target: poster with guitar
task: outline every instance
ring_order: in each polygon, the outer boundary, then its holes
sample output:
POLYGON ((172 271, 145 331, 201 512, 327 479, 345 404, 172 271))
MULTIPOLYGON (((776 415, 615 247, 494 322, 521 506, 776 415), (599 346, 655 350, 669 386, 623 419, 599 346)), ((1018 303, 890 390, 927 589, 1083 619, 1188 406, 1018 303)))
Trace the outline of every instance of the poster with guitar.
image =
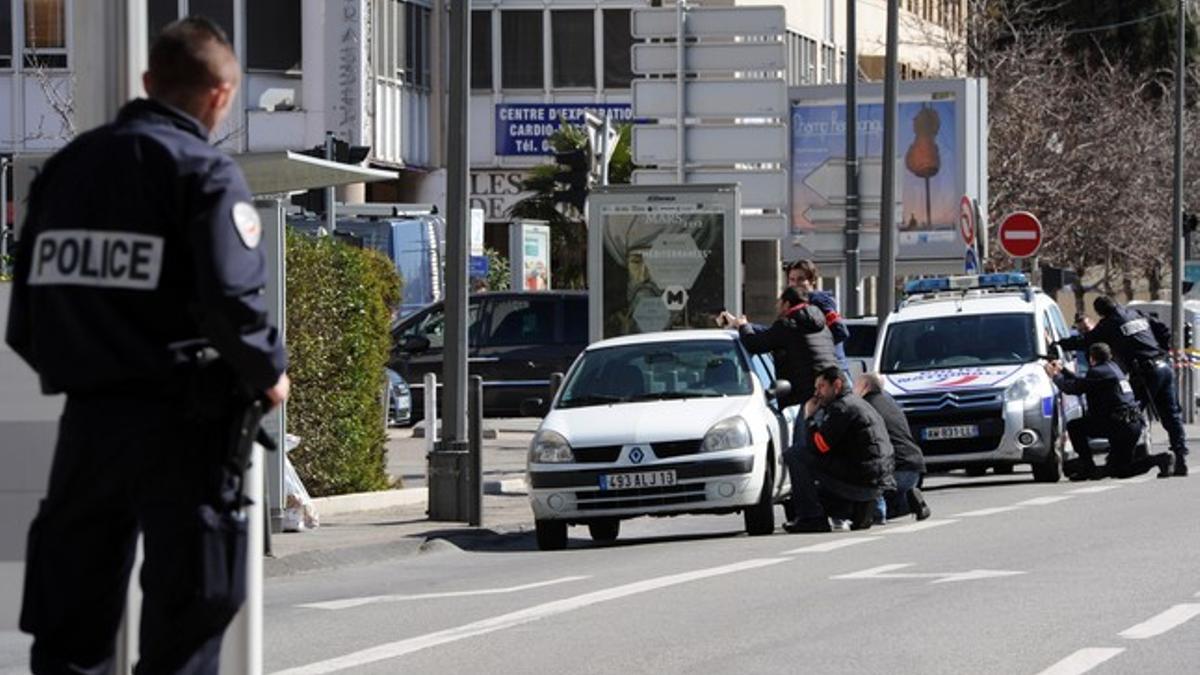
MULTIPOLYGON (((897 182, 896 201, 892 206, 899 233, 897 254, 904 258, 938 258, 962 254, 958 231, 960 198, 963 193, 961 156, 959 150, 960 131, 955 100, 931 97, 926 100, 902 99, 899 108, 896 167, 897 182)), ((792 188, 791 235, 817 243, 839 239, 845 223, 845 110, 843 105, 798 103, 792 107, 792 188)), ((883 106, 875 102, 858 106, 858 158, 864 257, 876 257, 881 208, 882 177, 883 106)))

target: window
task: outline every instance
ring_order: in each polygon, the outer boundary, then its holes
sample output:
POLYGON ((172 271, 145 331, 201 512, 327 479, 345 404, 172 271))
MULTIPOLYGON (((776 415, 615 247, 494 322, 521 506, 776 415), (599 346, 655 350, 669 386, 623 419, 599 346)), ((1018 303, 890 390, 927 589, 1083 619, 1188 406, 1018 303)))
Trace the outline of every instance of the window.
POLYGON ((588 341, 588 307, 586 298, 567 297, 562 300, 564 307, 564 343, 570 345, 586 345, 588 341))
POLYGON ((474 89, 491 90, 493 86, 492 69, 492 15, 491 11, 473 11, 471 27, 471 87, 474 89))
POLYGON ((538 10, 501 11, 502 53, 502 87, 506 89, 542 89, 544 85, 543 76, 543 12, 538 10))
POLYGON ((555 301, 551 299, 540 300, 506 300, 493 302, 487 339, 482 342, 489 347, 527 345, 546 345, 553 344, 555 340, 555 301))
POLYGON ((0 68, 12 68, 12 13, 11 0, 0 0, 0 68))
POLYGON ((629 89, 633 78, 631 64, 631 52, 633 41, 631 30, 631 11, 627 9, 620 10, 603 10, 603 32, 604 88, 609 89, 629 89))
POLYGON ((231 44, 236 44, 234 28, 234 21, 233 0, 188 0, 187 11, 188 15, 199 15, 207 18, 219 26, 224 32, 231 44))
MULTIPOLYGON (((400 336, 399 344, 403 345, 406 340, 413 337, 426 337, 430 343, 430 349, 440 349, 444 348, 445 332, 445 313, 443 305, 433 308, 407 328, 400 336)), ((468 308, 467 322, 468 326, 468 339, 470 348, 475 346, 476 326, 479 314, 479 303, 471 302, 468 308)))
POLYGON ((430 55, 430 25, 431 9, 412 3, 405 3, 406 39, 405 72, 404 83, 412 88, 428 89, 431 84, 430 55))
POLYGON ((246 68, 279 71, 295 71, 301 68, 301 9, 299 0, 273 0, 266 2, 246 2, 246 68))
POLYGON ((167 25, 179 18, 179 8, 177 0, 147 0, 147 14, 148 44, 152 44, 154 40, 167 25))
POLYGON ((552 34, 552 47, 553 87, 595 87, 594 11, 590 10, 571 10, 551 12, 552 34))
POLYGON ((25 0, 25 24, 24 28, 25 42, 24 62, 26 67, 59 68, 67 68, 65 4, 65 0, 25 0))

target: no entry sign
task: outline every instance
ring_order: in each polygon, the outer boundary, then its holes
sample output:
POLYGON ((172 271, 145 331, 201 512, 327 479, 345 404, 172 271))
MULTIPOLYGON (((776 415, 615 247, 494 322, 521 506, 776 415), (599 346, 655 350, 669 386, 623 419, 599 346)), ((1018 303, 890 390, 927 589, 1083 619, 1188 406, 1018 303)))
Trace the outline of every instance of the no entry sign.
POLYGON ((1034 255, 1038 250, 1042 241, 1042 228, 1037 218, 1031 213, 1022 211, 1012 213, 1003 220, 999 227, 998 236, 1002 249, 1010 256, 1016 258, 1025 258, 1034 255))

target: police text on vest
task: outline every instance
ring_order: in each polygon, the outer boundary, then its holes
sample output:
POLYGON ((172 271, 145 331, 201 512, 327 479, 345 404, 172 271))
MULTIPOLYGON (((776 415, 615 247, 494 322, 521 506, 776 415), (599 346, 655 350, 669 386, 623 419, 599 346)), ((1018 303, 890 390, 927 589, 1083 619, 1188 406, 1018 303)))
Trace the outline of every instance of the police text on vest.
POLYGON ((66 285, 151 290, 157 287, 162 265, 163 237, 127 232, 114 232, 79 230, 60 230, 40 233, 34 244, 33 257, 28 284, 33 285, 66 285))

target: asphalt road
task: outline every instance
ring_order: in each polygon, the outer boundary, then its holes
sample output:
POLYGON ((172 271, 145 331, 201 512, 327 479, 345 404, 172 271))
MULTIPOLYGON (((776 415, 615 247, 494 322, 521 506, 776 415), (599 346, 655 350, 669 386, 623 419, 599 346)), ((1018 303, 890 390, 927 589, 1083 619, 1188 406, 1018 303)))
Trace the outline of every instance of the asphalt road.
POLYGON ((919 525, 910 518, 860 532, 749 538, 742 533, 740 515, 628 520, 616 545, 593 545, 584 528, 573 528, 568 551, 538 552, 531 534, 456 539, 412 558, 267 580, 264 648, 268 672, 433 673, 437 672, 576 673, 1081 673, 1196 673, 1200 644, 1200 500, 1196 500, 1197 478, 1034 484, 1027 473, 971 479, 958 475, 930 478, 927 494, 935 516, 919 525))

